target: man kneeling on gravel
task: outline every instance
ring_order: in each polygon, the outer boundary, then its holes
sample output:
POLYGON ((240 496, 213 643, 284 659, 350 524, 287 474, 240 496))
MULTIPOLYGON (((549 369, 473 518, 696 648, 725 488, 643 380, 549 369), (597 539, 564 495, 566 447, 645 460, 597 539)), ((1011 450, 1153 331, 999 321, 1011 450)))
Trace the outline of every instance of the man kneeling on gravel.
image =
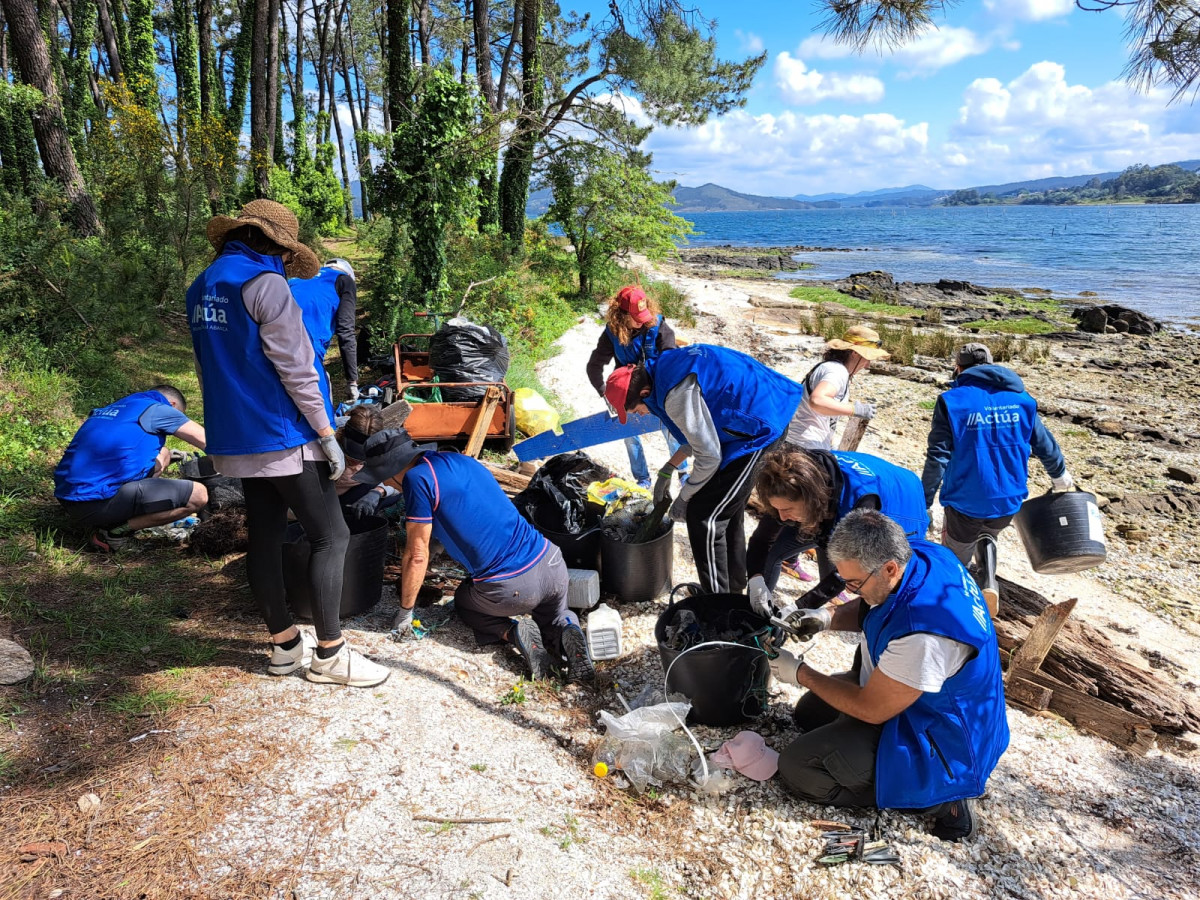
POLYGON ((1009 740, 997 638, 978 586, 950 550, 923 540, 907 540, 902 527, 876 510, 852 510, 835 529, 827 551, 848 589, 860 598, 835 609, 805 610, 793 623, 804 640, 825 629, 862 633, 862 668, 856 680, 849 672, 831 676, 817 672, 785 649, 770 664, 777 680, 809 689, 796 706, 795 719, 804 734, 780 754, 779 772, 784 785, 801 798, 824 806, 895 808, 934 816, 933 834, 943 840, 960 841, 973 835, 976 827, 972 798, 979 796, 1009 740))
POLYGON ((427 572, 431 537, 437 538, 468 574, 455 592, 455 609, 462 620, 473 630, 479 645, 504 642, 514 645, 525 659, 533 679, 547 678, 562 661, 572 681, 591 682, 595 672, 577 616, 567 608, 568 575, 560 550, 524 520, 485 467, 472 457, 452 452, 438 452, 435 444, 416 444, 404 428, 385 430, 365 438, 348 428, 344 432, 346 458, 365 462, 355 481, 377 484, 386 479, 401 490, 405 501, 407 542, 403 556, 399 612, 393 626, 396 636, 411 630, 416 599, 427 572))

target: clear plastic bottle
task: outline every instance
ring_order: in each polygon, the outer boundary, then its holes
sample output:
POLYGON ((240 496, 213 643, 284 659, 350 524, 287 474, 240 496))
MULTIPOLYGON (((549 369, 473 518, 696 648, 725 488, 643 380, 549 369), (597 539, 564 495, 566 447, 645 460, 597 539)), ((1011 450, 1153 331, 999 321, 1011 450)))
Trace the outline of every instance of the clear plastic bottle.
POLYGON ((611 774, 618 768, 617 759, 621 746, 621 742, 615 738, 606 736, 601 741, 593 754, 592 760, 593 766, 592 771, 595 776, 602 778, 611 774))
POLYGON ((651 742, 635 738, 621 742, 617 758, 617 765, 636 790, 641 794, 653 779, 653 771, 655 759, 655 748, 651 742))

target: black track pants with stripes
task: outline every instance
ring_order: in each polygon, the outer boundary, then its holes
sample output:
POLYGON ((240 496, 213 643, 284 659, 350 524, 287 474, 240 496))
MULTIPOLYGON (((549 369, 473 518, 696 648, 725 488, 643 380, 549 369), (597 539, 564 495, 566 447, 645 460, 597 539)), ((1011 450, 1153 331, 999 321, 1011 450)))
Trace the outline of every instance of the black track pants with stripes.
POLYGON ((763 457, 783 443, 781 438, 767 448, 739 458, 720 469, 689 501, 686 517, 689 539, 701 586, 707 593, 744 593, 747 585, 746 544, 744 513, 753 485, 756 472, 763 457))

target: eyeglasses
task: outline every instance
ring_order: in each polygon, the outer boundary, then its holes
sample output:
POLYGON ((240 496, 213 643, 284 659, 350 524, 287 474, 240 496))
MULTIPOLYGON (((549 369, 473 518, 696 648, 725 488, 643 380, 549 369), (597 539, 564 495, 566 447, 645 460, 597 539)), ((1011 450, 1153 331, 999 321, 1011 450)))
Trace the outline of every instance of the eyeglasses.
POLYGON ((849 580, 843 579, 844 588, 851 593, 856 594, 860 594, 862 589, 887 563, 885 562, 875 569, 862 579, 853 579, 849 580))

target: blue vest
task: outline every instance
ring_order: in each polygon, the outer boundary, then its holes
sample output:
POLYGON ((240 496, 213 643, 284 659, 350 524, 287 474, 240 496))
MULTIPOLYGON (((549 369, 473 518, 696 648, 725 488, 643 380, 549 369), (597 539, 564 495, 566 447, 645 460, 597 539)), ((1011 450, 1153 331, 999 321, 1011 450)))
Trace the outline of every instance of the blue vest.
POLYGON ((646 360, 656 358, 658 354, 657 345, 657 337, 664 317, 660 314, 652 327, 642 329, 632 335, 631 340, 628 344, 622 344, 610 327, 605 327, 612 344, 616 360, 620 366, 642 363, 644 355, 646 360))
POLYGON ((158 392, 148 391, 129 395, 103 408, 93 409, 72 439, 54 473, 56 498, 74 502, 101 500, 114 496, 123 484, 140 480, 150 476, 158 453, 165 444, 165 435, 147 433, 139 423, 140 416, 154 403, 169 404, 167 398, 158 392))
MULTIPOLYGON (((295 405, 262 348, 258 325, 246 311, 241 290, 248 281, 268 271, 284 275, 283 261, 277 256, 260 255, 237 241, 227 243, 221 255, 197 277, 187 292, 187 309, 194 349, 201 368, 206 416, 207 453, 218 455, 244 455, 289 449, 316 439, 317 435, 295 405)), ((327 376, 318 358, 315 366, 329 419, 334 420, 327 376)))
POLYGON ((988 519, 1004 517, 1016 513, 1027 496, 1027 473, 1036 414, 1036 401, 1026 392, 996 390, 974 385, 958 385, 942 394, 953 436, 952 453, 944 474, 941 490, 941 503, 969 517, 988 519))
POLYGON ((861 498, 873 494, 880 498, 882 512, 902 526, 909 538, 924 538, 929 525, 921 480, 911 471, 871 455, 853 452, 834 451, 833 455, 837 461, 843 480, 841 493, 838 499, 837 517, 839 521, 852 510, 861 498))
POLYGON ((996 634, 981 594, 970 575, 949 550, 923 540, 911 540, 912 554, 898 588, 882 604, 867 611, 862 625, 870 656, 876 665, 889 642, 913 633, 938 634, 975 647, 976 655, 942 685, 938 693, 924 692, 911 706, 884 723, 878 746, 876 766, 876 799, 878 808, 921 809, 945 802, 982 795, 987 779, 1010 741, 996 634))
POLYGON ((769 446, 785 432, 803 394, 802 386, 745 354, 717 346, 698 344, 687 347, 665 350, 655 359, 647 360, 646 367, 651 379, 651 394, 645 398, 646 406, 659 417, 680 444, 688 443, 686 437, 665 412, 664 405, 668 393, 690 375, 694 374, 719 437, 722 449, 721 469, 735 460, 769 446))
POLYGON ((323 267, 316 277, 309 279, 291 278, 288 283, 294 297, 302 312, 305 327, 312 340, 318 365, 323 360, 334 333, 335 318, 340 299, 336 287, 337 280, 343 273, 336 269, 323 267))

